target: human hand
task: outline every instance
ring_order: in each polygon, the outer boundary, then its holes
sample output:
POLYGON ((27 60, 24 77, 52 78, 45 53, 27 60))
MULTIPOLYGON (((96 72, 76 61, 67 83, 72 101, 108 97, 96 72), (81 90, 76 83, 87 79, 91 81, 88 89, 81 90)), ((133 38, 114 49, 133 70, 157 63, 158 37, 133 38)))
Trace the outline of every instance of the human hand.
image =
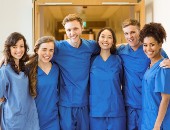
POLYGON ((3 97, 1 98, 0 99, 0 106, 4 101, 5 103, 5 98, 3 97))
POLYGON ((6 65, 7 65, 7 61, 4 55, 0 60, 0 66, 1 68, 3 64, 6 65))
POLYGON ((170 59, 164 59, 160 64, 159 66, 163 68, 170 68, 170 59))

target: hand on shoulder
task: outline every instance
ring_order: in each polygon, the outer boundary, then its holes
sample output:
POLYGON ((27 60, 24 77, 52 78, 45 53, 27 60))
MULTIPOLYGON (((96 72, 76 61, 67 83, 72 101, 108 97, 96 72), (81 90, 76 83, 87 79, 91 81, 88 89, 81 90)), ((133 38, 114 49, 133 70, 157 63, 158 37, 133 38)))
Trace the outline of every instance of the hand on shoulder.
POLYGON ((170 68, 170 59, 165 59, 160 63, 160 67, 165 68, 170 68))

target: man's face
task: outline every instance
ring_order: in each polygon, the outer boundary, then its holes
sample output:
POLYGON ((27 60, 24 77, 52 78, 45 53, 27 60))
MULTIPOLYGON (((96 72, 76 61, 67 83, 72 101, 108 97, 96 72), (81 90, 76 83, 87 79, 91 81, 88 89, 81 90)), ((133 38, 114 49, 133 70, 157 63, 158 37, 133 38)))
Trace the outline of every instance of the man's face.
POLYGON ((69 38, 72 43, 80 43, 80 39, 83 29, 80 23, 81 22, 79 22, 76 20, 68 22, 67 22, 64 27, 68 38, 69 38))
POLYGON ((140 45, 139 40, 139 35, 140 31, 138 27, 136 26, 130 25, 124 28, 123 29, 124 35, 127 42, 131 47, 133 50, 137 50, 140 45))

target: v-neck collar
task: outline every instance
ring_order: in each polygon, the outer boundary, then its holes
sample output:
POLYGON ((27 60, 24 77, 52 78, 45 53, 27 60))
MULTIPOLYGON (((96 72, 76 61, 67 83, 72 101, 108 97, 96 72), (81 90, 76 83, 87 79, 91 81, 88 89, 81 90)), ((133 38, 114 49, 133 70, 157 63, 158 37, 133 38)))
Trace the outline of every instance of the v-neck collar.
POLYGON ((38 66, 38 76, 43 75, 44 74, 48 76, 51 72, 53 68, 53 62, 50 70, 48 74, 46 73, 38 66))

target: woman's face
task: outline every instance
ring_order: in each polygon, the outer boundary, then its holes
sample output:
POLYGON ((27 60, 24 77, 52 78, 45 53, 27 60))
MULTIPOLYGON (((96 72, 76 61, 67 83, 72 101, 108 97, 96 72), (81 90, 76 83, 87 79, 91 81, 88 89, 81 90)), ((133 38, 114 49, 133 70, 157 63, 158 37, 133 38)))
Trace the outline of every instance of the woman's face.
POLYGON ((54 43, 53 42, 50 42, 46 43, 42 43, 37 51, 38 56, 38 60, 41 62, 45 63, 49 62, 52 58, 54 53, 54 43))
POLYGON ((145 37, 144 40, 143 45, 143 49, 148 58, 153 59, 154 59, 160 56, 161 54, 160 55, 160 50, 162 47, 162 43, 158 43, 155 39, 156 38, 150 37, 145 37))
POLYGON ((22 39, 18 41, 15 45, 10 47, 10 51, 12 56, 13 56, 15 62, 16 60, 19 61, 21 59, 25 52, 25 48, 23 39, 22 39))
POLYGON ((98 40, 99 45, 101 48, 102 49, 106 50, 110 50, 110 49, 114 43, 113 42, 113 38, 112 34, 109 30, 105 29, 107 30, 102 31, 99 37, 99 42, 98 40))

